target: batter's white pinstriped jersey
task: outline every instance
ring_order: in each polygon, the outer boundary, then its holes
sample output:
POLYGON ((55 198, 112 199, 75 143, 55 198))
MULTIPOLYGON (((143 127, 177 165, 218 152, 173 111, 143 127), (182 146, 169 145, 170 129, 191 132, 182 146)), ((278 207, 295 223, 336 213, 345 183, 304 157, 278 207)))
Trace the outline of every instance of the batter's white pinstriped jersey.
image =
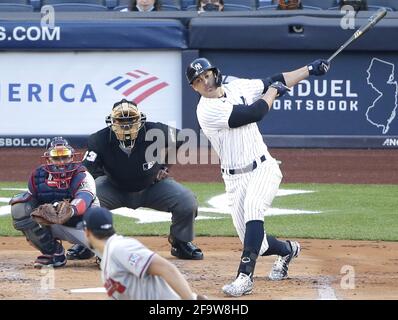
POLYGON ((160 277, 146 274, 148 268, 155 253, 150 250, 137 240, 132 238, 125 237, 118 235, 114 235, 107 240, 101 262, 101 274, 103 282, 109 296, 119 300, 175 300, 180 298, 170 286, 160 277))
MULTIPOLYGON (((282 174, 276 161, 269 153, 256 123, 252 123, 236 128, 230 128, 228 122, 234 105, 244 104, 249 105, 258 100, 262 95, 264 88, 262 80, 254 80, 238 79, 224 86, 225 97, 213 99, 202 97, 199 102, 197 109, 198 120, 202 129, 220 158, 222 169, 241 169, 257 161, 257 168, 248 172, 231 175, 224 173, 223 178, 225 183, 228 201, 234 225, 242 243, 244 242, 247 221, 263 220, 266 210, 270 207, 279 187, 282 178, 282 174), (263 162, 259 161, 262 156, 267 160, 263 162)), ((260 251, 260 255, 268 250, 268 243, 265 235, 260 251)))
POLYGON ((222 168, 242 168, 251 163, 263 155, 265 155, 267 159, 272 160, 264 141, 256 123, 253 123, 233 129, 229 128, 228 121, 234 105, 240 105, 244 104, 249 105, 258 100, 262 95, 264 88, 263 82, 260 80, 237 79, 223 86, 226 97, 213 99, 202 97, 197 108, 197 115, 200 126, 220 158, 222 168))

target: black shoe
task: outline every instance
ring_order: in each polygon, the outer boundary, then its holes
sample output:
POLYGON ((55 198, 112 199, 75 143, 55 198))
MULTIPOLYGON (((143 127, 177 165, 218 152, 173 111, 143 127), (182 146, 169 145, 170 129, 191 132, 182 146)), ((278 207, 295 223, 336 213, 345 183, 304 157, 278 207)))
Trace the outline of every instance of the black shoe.
POLYGON ((91 259, 93 256, 94 258, 94 253, 89 249, 84 246, 79 244, 76 244, 67 250, 66 256, 68 260, 82 260, 91 259))
POLYGON ((191 242, 185 242, 177 241, 172 244, 171 252, 171 256, 172 255, 180 259, 202 260, 203 258, 203 254, 201 250, 191 242))

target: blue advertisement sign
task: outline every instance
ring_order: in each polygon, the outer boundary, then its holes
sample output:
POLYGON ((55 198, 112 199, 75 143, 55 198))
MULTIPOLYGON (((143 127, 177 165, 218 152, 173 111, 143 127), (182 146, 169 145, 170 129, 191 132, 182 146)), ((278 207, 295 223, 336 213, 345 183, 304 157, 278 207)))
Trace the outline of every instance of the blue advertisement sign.
MULTIPOLYGON (((322 77, 311 76, 294 87, 291 92, 275 102, 272 111, 258 125, 263 135, 314 137, 324 136, 351 139, 355 147, 355 140, 369 141, 377 137, 377 147, 387 147, 382 143, 398 147, 398 76, 397 70, 398 64, 398 58, 396 54, 387 52, 343 52, 332 62, 331 67, 327 75, 322 77)), ((226 77, 225 81, 231 81, 234 77, 243 78, 263 78, 277 73, 290 71, 301 67, 318 58, 327 58, 331 52, 297 52, 293 56, 292 52, 238 52, 225 54, 226 53, 211 53, 204 55, 217 65, 226 77)))

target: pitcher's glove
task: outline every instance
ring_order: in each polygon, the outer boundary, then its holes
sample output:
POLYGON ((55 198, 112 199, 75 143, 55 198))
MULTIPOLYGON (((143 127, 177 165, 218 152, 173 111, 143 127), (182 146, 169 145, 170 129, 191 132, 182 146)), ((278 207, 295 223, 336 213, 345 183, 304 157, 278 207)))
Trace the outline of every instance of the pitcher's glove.
POLYGON ((50 204, 45 204, 41 205, 36 209, 31 214, 34 220, 41 225, 62 224, 66 223, 73 215, 74 213, 73 207, 67 199, 58 203, 50 204))

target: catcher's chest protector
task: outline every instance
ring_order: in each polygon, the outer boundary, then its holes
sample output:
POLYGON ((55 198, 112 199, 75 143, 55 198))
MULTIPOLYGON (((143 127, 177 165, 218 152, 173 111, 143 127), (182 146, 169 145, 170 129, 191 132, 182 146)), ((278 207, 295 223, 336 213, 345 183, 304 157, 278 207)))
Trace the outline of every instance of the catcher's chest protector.
POLYGON ((72 199, 76 191, 80 184, 84 180, 85 176, 84 168, 79 169, 76 173, 72 178, 70 185, 68 189, 59 189, 55 187, 52 187, 47 184, 48 174, 43 167, 39 167, 35 172, 33 178, 34 186, 37 190, 37 194, 36 196, 39 204, 52 203, 57 201, 61 201, 65 199, 72 199))

